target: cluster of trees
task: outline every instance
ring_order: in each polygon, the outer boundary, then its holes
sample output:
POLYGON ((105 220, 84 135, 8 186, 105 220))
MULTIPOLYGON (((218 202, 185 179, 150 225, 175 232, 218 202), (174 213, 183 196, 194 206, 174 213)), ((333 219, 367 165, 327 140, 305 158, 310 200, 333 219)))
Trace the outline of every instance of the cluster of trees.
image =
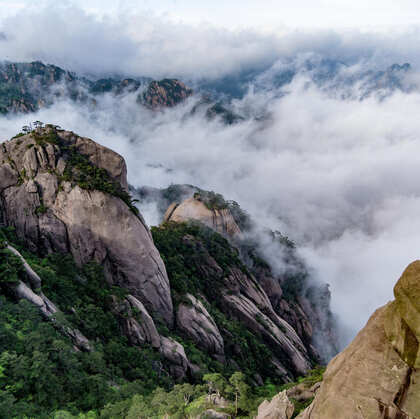
MULTIPOLYGON (((319 367, 310 372, 307 377, 302 377, 296 382, 286 384, 282 386, 276 386, 268 382, 263 386, 257 388, 249 386, 244 375, 240 372, 236 372, 228 378, 216 373, 204 375, 202 383, 194 385, 189 383, 177 384, 168 392, 159 387, 149 394, 137 394, 130 398, 116 403, 109 403, 102 409, 98 411, 93 411, 75 416, 66 411, 61 410, 55 413, 53 419, 160 419, 164 418, 179 419, 184 419, 200 417, 206 417, 205 412, 210 409, 227 414, 234 418, 254 418, 260 404, 265 399, 269 400, 279 392, 299 384, 304 383, 307 388, 322 380, 324 369, 319 367)), ((312 398, 303 402, 292 399, 295 409, 293 419, 310 404, 312 398)))
POLYGON ((117 287, 107 286, 100 266, 92 263, 79 270, 70 256, 52 254, 42 258, 26 251, 23 245, 17 241, 11 229, 0 229, 1 243, 9 242, 22 253, 26 260, 43 279, 43 291, 61 310, 55 322, 46 322, 36 307, 26 301, 15 301, 13 295, 8 294, 9 287, 2 287, 2 283, 25 279, 20 260, 16 260, 7 249, 0 249, 0 418, 51 418, 56 410, 64 409, 74 415, 91 410, 98 412, 105 404, 118 402, 129 398, 136 394, 149 394, 158 386, 169 390, 174 383, 169 375, 161 372, 164 361, 159 353, 146 345, 140 350, 130 345, 119 329, 118 318, 111 311, 111 298, 124 298, 125 291, 117 287), (55 323, 67 323, 81 331, 93 344, 93 350, 87 353, 75 351, 72 342, 55 327, 55 323))
POLYGON ((178 419, 198 417, 210 409, 225 413, 238 418, 250 418, 254 416, 260 403, 266 398, 270 398, 275 395, 279 388, 271 384, 262 387, 257 390, 252 388, 246 383, 245 376, 240 372, 235 372, 231 377, 225 378, 221 374, 213 373, 204 375, 202 383, 193 385, 189 383, 177 384, 169 392, 158 386, 150 395, 138 394, 124 401, 108 404, 98 412, 93 411, 82 416, 74 416, 66 411, 59 411, 55 413, 54 419, 82 419, 118 419, 122 418, 133 419, 144 419, 169 417, 174 419, 178 419))

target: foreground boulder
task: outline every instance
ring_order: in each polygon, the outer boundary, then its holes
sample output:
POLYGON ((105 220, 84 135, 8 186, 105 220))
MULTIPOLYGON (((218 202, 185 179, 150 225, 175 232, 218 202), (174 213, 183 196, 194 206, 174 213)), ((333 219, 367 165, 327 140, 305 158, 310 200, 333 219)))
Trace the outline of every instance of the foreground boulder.
POLYGON ((82 265, 93 260, 102 265, 108 282, 120 286, 142 302, 154 318, 158 317, 169 325, 173 323, 172 301, 165 267, 142 218, 133 205, 127 192, 126 165, 121 156, 89 139, 78 136, 74 133, 58 130, 52 125, 0 144, 0 217, 6 225, 15 227, 18 237, 26 243, 28 249, 39 254, 55 252, 72 254, 77 264, 82 265))
POLYGON ((375 312, 365 327, 348 347, 331 361, 324 375, 324 380, 313 402, 298 418, 304 419, 331 419, 335 418, 348 419, 358 418, 373 419, 386 418, 411 419, 420 417, 420 375, 419 371, 420 305, 420 261, 416 261, 407 267, 394 289, 395 300, 375 312))
POLYGON ((285 390, 277 395, 269 402, 266 400, 259 406, 258 410, 258 414, 256 419, 290 419, 292 416, 294 411, 294 407, 287 395, 285 390))

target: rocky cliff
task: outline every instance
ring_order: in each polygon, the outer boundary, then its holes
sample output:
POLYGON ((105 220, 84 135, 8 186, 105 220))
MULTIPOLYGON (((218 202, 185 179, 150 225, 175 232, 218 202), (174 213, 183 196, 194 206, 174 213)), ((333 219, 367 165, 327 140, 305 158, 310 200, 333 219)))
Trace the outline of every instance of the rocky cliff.
POLYGON ((298 418, 305 419, 353 418, 378 419, 412 419, 420 417, 419 377, 420 303, 420 261, 416 261, 408 266, 394 288, 395 300, 376 311, 369 320, 365 327, 348 347, 331 361, 325 373, 323 382, 312 404, 298 418))
POLYGON ((194 196, 178 204, 173 202, 168 208, 163 219, 164 222, 172 221, 177 222, 183 222, 191 220, 199 221, 222 234, 233 236, 240 233, 241 231, 230 211, 228 208, 222 208, 212 207, 208 205, 200 198, 200 194, 196 193, 194 196))
POLYGON ((2 144, 0 150, 0 190, 2 216, 5 223, 14 227, 19 238, 25 240, 29 250, 43 254, 52 252, 71 253, 79 266, 93 260, 103 266, 107 280, 126 289, 134 296, 140 298, 151 312, 161 316, 169 326, 173 320, 172 305, 168 280, 165 267, 153 243, 149 230, 130 202, 127 191, 126 168, 124 160, 117 154, 88 139, 48 126, 2 144))
MULTIPOLYGON (((266 378, 277 384, 288 382, 307 373, 321 358, 314 344, 314 331, 317 327, 316 312, 328 312, 328 295, 322 308, 317 307, 303 288, 304 277, 292 276, 277 278, 255 249, 245 247, 241 231, 248 226, 249 218, 236 203, 225 201, 221 195, 191 187, 180 188, 192 196, 169 211, 166 222, 149 230, 129 193, 124 159, 116 153, 89 139, 51 125, 38 124, 38 128, 18 135, 0 145, 0 316, 13 319, 14 328, 25 328, 15 316, 30 317, 33 326, 42 330, 42 321, 50 324, 56 330, 48 332, 66 348, 69 357, 75 357, 71 350, 85 354, 79 358, 95 360, 80 366, 87 383, 91 379, 92 365, 102 365, 101 381, 104 389, 112 387, 115 373, 124 384, 133 380, 146 380, 151 389, 180 382, 199 383, 208 372, 228 378, 241 370, 241 387, 263 385, 266 378), (35 309, 43 320, 38 319, 31 309, 35 309)), ((2 362, 9 367, 9 382, 20 381, 19 368, 13 373, 13 359, 0 344, 2 362)), ((15 346, 21 335, 20 331, 10 339, 20 356, 35 357, 33 346, 15 346)), ((41 334, 36 339, 49 351, 48 335, 41 334)), ((65 376, 61 384, 70 404, 72 391, 68 389, 65 376)), ((35 413, 48 404, 44 400, 34 404, 35 413)), ((48 360, 60 371, 62 360, 48 360)), ((42 391, 52 397, 54 391, 44 386, 42 391)), ((214 404, 205 402, 203 408, 215 408, 214 404)), ((7 335, 9 329, 0 326, 0 332, 7 335)), ((38 391, 27 388, 25 394, 38 391)), ((17 393, 18 406, 22 397, 17 393)), ((294 258, 291 246, 289 257, 294 258)))
MULTIPOLYGON (((271 308, 277 315, 291 325, 310 352, 324 359, 336 354, 335 344, 336 340, 334 323, 329 308, 330 294, 327 285, 318 284, 310 282, 304 263, 297 257, 293 243, 285 237, 272 232, 265 232, 273 241, 273 246, 278 245, 277 251, 284 260, 284 264, 293 267, 289 272, 285 271, 282 275, 275 275, 270 266, 264 259, 264 255, 258 249, 258 239, 253 239, 253 223, 249 215, 241 209, 237 203, 232 201, 227 201, 219 194, 206 191, 186 185, 173 185, 161 194, 158 202, 166 201, 170 198, 175 200, 169 206, 163 216, 163 223, 173 222, 178 223, 197 221, 225 236, 231 244, 238 248, 242 259, 252 274, 253 280, 260 288, 271 308), (321 354, 315 347, 322 348, 321 354)), ((237 300, 233 305, 239 307, 241 304, 237 300)), ((147 192, 143 190, 143 196, 147 196, 147 192)), ((156 200, 156 192, 151 194, 156 200)))

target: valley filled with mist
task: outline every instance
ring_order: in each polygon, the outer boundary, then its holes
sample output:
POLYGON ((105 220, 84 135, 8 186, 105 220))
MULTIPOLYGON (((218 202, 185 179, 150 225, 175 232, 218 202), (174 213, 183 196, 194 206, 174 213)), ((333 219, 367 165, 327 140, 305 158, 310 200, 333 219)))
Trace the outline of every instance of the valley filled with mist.
MULTIPOLYGON (((293 350, 286 345, 278 356, 270 334, 262 337, 280 362, 283 382, 293 381, 317 364, 325 364, 351 343, 376 309, 392 300, 394 284, 409 263, 419 258, 420 240, 420 117, 420 57, 418 50, 419 27, 403 25, 392 31, 369 28, 284 28, 278 31, 249 26, 232 28, 210 22, 199 25, 150 11, 121 8, 119 12, 108 16, 72 3, 51 8, 47 1, 44 8, 25 7, 2 17, 0 28, 0 135, 4 162, 19 174, 18 188, 37 179, 40 205, 36 208, 38 241, 33 240, 29 222, 16 223, 18 195, 8 195, 7 172, 1 172, 5 187, 0 189, 6 224, 15 228, 17 236, 5 234, 6 243, 38 266, 47 266, 39 259, 65 245, 79 268, 89 261, 88 254, 105 268, 105 278, 120 275, 114 285, 128 289, 149 317, 160 343, 155 344, 148 330, 145 340, 167 358, 165 339, 178 339, 187 348, 181 326, 162 317, 180 305, 204 304, 211 326, 222 329, 219 299, 199 284, 194 291, 178 283, 186 271, 180 270, 175 248, 187 262, 187 240, 199 241, 209 254, 202 271, 190 268, 189 274, 212 280, 212 257, 221 272, 227 270, 222 253, 235 262, 229 269, 241 271, 252 283, 263 284, 268 277, 277 279, 257 297, 239 287, 220 294, 234 307, 222 315, 248 324, 229 297, 239 292, 255 303, 258 323, 262 314, 286 334, 273 318, 285 318, 293 327, 293 350), (101 220, 105 229, 120 219, 110 210, 109 214, 58 208, 60 192, 71 193, 66 181, 75 189, 99 191, 121 198, 144 225, 147 252, 159 266, 160 288, 169 276, 167 295, 158 304, 144 283, 136 290, 131 277, 136 254, 117 252, 110 243, 96 249, 101 238, 93 237, 78 212, 91 222, 101 220), (45 168, 39 155, 32 177, 28 174, 29 160, 11 147, 21 139, 27 150, 54 145, 57 162, 45 168), (57 227, 47 227, 41 216, 50 210, 66 225, 68 239, 50 239, 50 245, 39 244, 57 227), (38 179, 40 169, 57 177, 56 200, 49 208, 43 183, 38 179), (194 217, 228 240, 222 243, 193 226, 175 227, 170 222, 182 222, 194 217), (200 206, 201 201, 213 215, 188 216, 196 210, 180 209, 185 202, 200 206), (70 234, 69 219, 87 230, 76 239, 70 234), (122 163, 101 148, 113 150, 123 158, 122 163), (98 169, 111 172, 104 185, 96 179, 106 175, 98 169), (289 297, 289 281, 300 282, 289 297), (90 159, 73 157, 73 147, 90 159), (67 167, 59 174, 58 159, 62 158, 67 167), (213 253, 212 239, 224 249, 213 253), (187 291, 194 295, 188 304, 184 302, 187 291), (19 239, 35 245, 27 249, 19 239), (89 138, 99 146, 84 145, 89 138), (182 237, 180 249, 173 239, 182 237), (303 326, 295 318, 303 315, 303 326), (126 164, 128 187, 124 182, 126 164)), ((235 351, 204 348, 231 373, 235 370, 225 358, 245 371, 235 351)), ((178 383, 193 375, 193 362, 186 367, 172 360, 168 375, 178 383)), ((128 214, 120 231, 127 231, 127 243, 138 245, 131 226, 128 214)), ((267 383, 260 364, 248 384, 267 383)), ((55 296, 69 313, 73 310, 56 289, 46 297, 55 296)), ((77 322, 86 339, 94 339, 77 322)), ((86 199, 73 196, 68 202, 86 199)), ((50 265, 57 274, 59 265, 50 265)))

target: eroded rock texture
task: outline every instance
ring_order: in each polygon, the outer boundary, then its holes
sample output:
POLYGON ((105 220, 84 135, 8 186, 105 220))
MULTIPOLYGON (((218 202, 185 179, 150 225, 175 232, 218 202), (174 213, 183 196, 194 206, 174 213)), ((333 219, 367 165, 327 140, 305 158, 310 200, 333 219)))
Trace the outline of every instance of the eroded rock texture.
POLYGON ((234 219, 229 209, 210 209, 200 200, 192 197, 179 204, 173 203, 168 209, 164 216, 164 222, 171 221, 178 222, 182 222, 190 220, 194 220, 199 221, 222 234, 233 236, 240 233, 240 229, 234 219))
POLYGON ((104 265, 106 280, 128 290, 130 294, 139 299, 153 316, 158 316, 169 325, 173 323, 172 301, 165 267, 154 245, 149 231, 139 214, 135 213, 126 201, 120 198, 127 189, 126 166, 122 156, 88 139, 80 137, 71 132, 58 131, 51 126, 3 143, 0 147, 0 193, 2 217, 6 224, 15 227, 18 237, 24 241, 29 249, 37 253, 59 252, 72 254, 79 266, 92 260, 104 265), (97 180, 93 188, 86 184, 84 171, 94 171, 97 180), (82 165, 77 159, 83 155, 82 165))
POLYGON ((367 324, 348 347, 331 361, 324 375, 324 380, 312 404, 298 417, 302 419, 331 419, 335 418, 350 419, 362 418, 367 419, 412 419, 420 417, 420 375, 418 369, 419 363, 420 311, 420 261, 415 261, 406 269, 394 289, 395 300, 375 312, 369 320, 367 324))

